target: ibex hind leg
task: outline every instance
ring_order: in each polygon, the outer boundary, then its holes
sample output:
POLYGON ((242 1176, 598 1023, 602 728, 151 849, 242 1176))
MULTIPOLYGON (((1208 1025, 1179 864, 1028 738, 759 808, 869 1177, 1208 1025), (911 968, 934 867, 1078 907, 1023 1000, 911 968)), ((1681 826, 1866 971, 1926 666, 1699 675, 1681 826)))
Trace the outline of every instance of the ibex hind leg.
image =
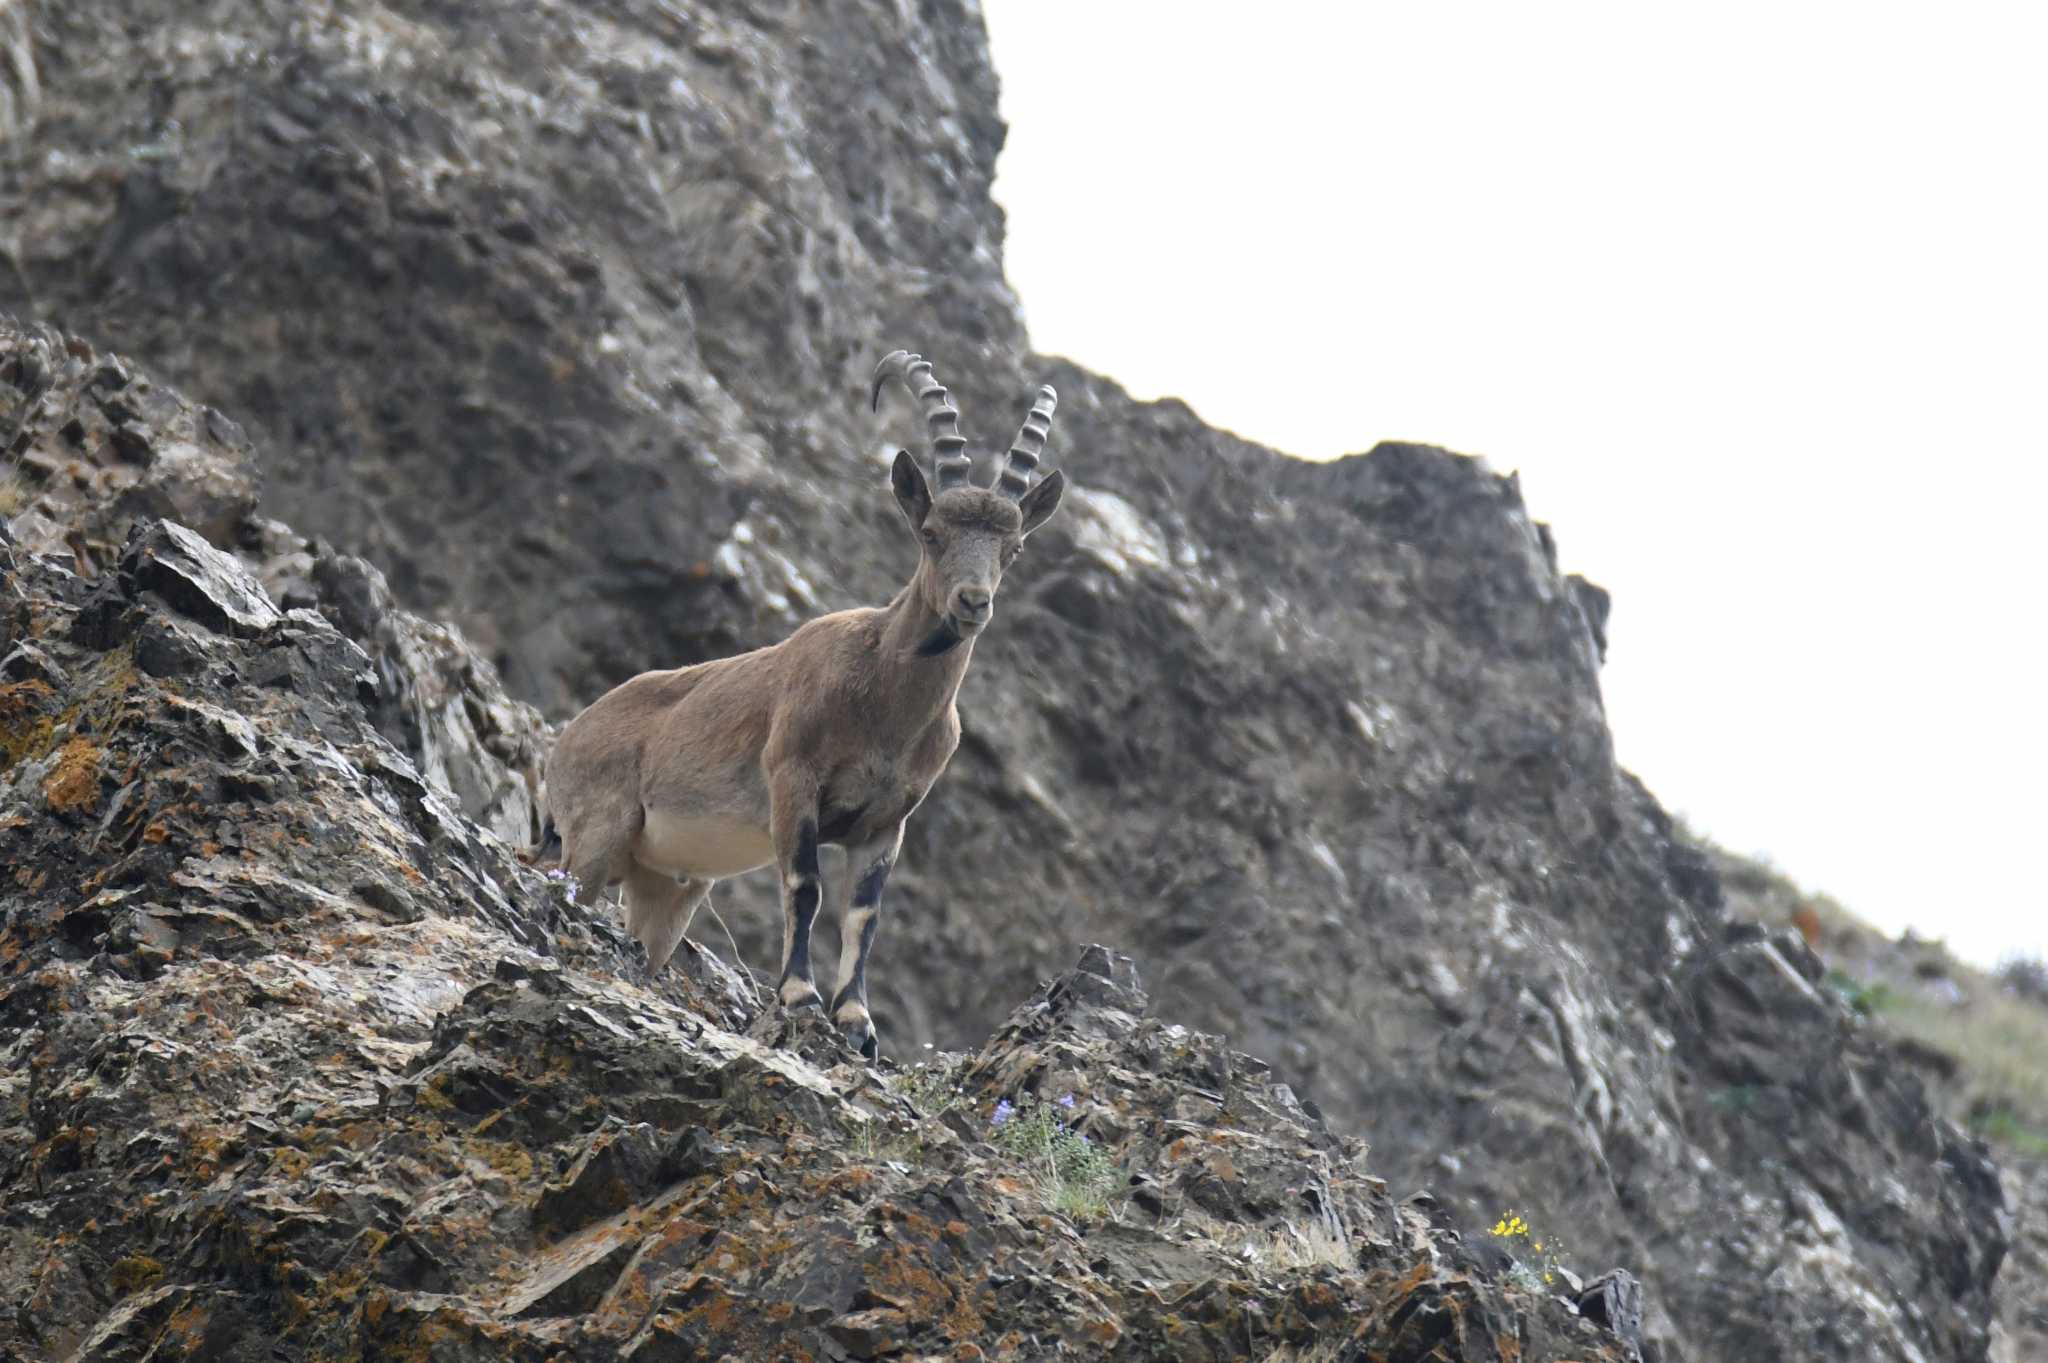
POLYGON ((666 966, 688 929, 695 913, 708 895, 712 882, 705 880, 679 880, 636 864, 627 869, 624 887, 625 927, 644 947, 650 979, 666 966))

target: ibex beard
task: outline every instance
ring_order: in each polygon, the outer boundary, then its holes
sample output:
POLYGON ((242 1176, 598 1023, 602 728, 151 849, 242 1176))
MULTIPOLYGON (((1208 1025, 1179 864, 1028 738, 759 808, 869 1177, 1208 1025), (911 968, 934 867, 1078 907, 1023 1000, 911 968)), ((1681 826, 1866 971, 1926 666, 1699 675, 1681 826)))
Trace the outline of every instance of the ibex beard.
POLYGON ((880 1051, 867 1000, 866 972, 880 920, 883 891, 901 848, 905 824, 949 762, 961 736, 956 700, 978 636, 989 626, 1001 578, 1028 536, 1055 513, 1065 485, 1060 471, 1033 481, 1057 401, 1051 387, 1042 387, 991 487, 974 485, 956 410, 924 359, 899 350, 880 361, 869 398, 876 405, 886 379, 897 377, 919 404, 930 432, 934 474, 930 484, 908 451, 898 451, 891 473, 893 495, 920 547, 916 572, 887 607, 846 610, 808 622, 779 644, 687 668, 643 673, 604 695, 567 724, 547 764, 542 851, 559 836, 562 866, 587 896, 623 884, 626 927, 644 946, 650 973, 665 967, 716 880, 772 865, 781 873, 783 930, 779 1001, 787 1009, 823 1007, 810 960, 811 931, 825 891, 818 849, 831 844, 848 849, 847 873, 837 895, 843 949, 828 1008, 835 1022, 870 1060, 880 1051))

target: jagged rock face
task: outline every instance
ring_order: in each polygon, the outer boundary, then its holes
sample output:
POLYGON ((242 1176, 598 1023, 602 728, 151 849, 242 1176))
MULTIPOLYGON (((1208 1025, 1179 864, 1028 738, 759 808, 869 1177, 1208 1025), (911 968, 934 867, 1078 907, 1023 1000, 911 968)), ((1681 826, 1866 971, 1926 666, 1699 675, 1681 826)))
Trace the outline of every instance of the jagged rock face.
POLYGON ((31 48, 26 0, 4 0, 0 5, 0 145, 26 134, 33 127, 39 101, 39 79, 31 48))
POLYGON ((2034 1157, 2002 1171, 2002 1183, 2014 1220, 2011 1266, 1998 1295, 1999 1318, 2006 1341, 2003 1355, 1994 1347, 1992 1363, 2014 1363, 2048 1354, 2048 1158, 2034 1157))
MULTIPOLYGON (((1146 958, 1171 1009, 1266 1056, 1406 1185, 1431 1184, 1470 1222, 1513 1206, 1592 1261, 1643 1267, 1651 1342, 1668 1357, 1977 1358, 2001 1243, 1996 1178, 1837 1003, 1814 991, 1798 944, 1725 926, 1713 873, 1613 759, 1597 689, 1605 594, 1563 576, 1512 482, 1446 452, 1404 445, 1320 467, 1281 458, 1057 360, 1033 360, 1000 271, 1000 217, 986 193, 1001 135, 979 22, 961 6, 831 7, 503 4, 172 5, 154 22, 112 22, 113 0, 82 0, 36 19, 43 92, 35 152, 9 160, 0 205, 18 228, 16 302, 137 351, 257 433, 266 509, 382 566, 400 605, 450 613, 520 694, 559 719, 630 673, 771 641, 819 610, 885 599, 915 556, 886 492, 884 456, 917 428, 901 406, 860 413, 869 365, 898 344, 932 355, 984 449, 1006 440, 1040 377, 1061 391, 1052 455, 1078 484, 1009 578, 963 694, 964 746, 910 830, 871 984, 885 1039, 968 1046, 1084 940, 1115 940, 1146 958)), ((773 959, 773 885, 734 882, 717 895, 751 959, 773 959)), ((340 577, 307 572, 308 600, 339 611, 340 577)), ((479 760, 508 830, 526 806, 479 760)), ((1285 383, 1284 357, 1220 337, 1285 383)))
POLYGON ((83 341, 7 328, 0 387, 14 402, 5 428, 15 448, 5 492, 14 540, 32 551, 68 555, 78 573, 93 577, 115 563, 128 529, 139 517, 170 517, 205 541, 242 550, 260 577, 263 598, 235 606, 233 620, 259 624, 280 607, 318 607, 368 655, 376 680, 368 702, 377 727, 474 820, 513 844, 529 840, 538 823, 534 802, 547 731, 535 709, 507 698, 493 670, 457 631, 397 609, 381 574, 367 562, 306 540, 281 523, 256 517, 257 477, 241 428, 212 407, 195 405, 112 355, 98 356, 83 341))
POLYGON ((759 1014, 750 986, 709 956, 687 950, 655 990, 635 981, 623 937, 463 815, 377 728, 379 668, 319 610, 275 608, 249 565, 179 524, 148 519, 93 577, 0 531, 0 590, 7 604, 0 704, 0 993, 0 1358, 117 1359, 885 1357, 1235 1359, 1251 1340, 1278 1357, 1625 1361, 1639 1356, 1627 1275, 1565 1291, 1497 1257, 1479 1256, 1368 1172, 1361 1143, 1335 1135, 1259 1062, 1214 1038, 1148 1017, 1130 960, 1094 947, 972 1054, 932 1062, 913 1083, 883 1081, 821 1019, 759 1014), (1060 1115, 1061 1140, 1116 1168, 1083 1232, 1056 1208, 1031 1145, 1006 1141, 1000 1117, 1035 1099, 1060 1115))
MULTIPOLYGON (((1941 942, 1919 937, 1909 929, 1896 941, 1857 921, 1842 922, 1772 867, 1709 845, 1707 850, 1733 909, 1757 923, 1795 925, 1828 968, 1822 984, 1862 998, 1877 1025, 1902 1036, 1892 1057, 1923 1075, 1936 1108, 1960 1120, 1982 1115, 1987 1097, 2000 1091, 1996 1056, 2012 1046, 1993 1046, 1981 1054, 1964 1043, 1939 1044, 1901 1017, 1885 996, 1923 999, 1939 1013, 1976 1017, 1984 1039, 1999 1040, 2006 1024, 1989 1015, 1990 992, 2009 987, 1953 959, 1941 942)), ((2024 1139, 1991 1140, 2008 1214, 2009 1251, 1998 1278, 1989 1363, 2026 1363, 2048 1357, 2048 1157, 2024 1139)))
MULTIPOLYGON (((178 4, 143 24, 111 2, 41 7, 35 19, 44 84, 60 91, 1 195, 23 281, 12 299, 0 270, 0 311, 39 311, 164 366, 189 390, 251 422, 281 456, 266 463, 269 511, 384 565, 406 605, 454 613, 523 693, 559 715, 655 658, 683 662, 727 651, 817 607, 840 574, 790 569, 776 536, 816 533, 808 482, 874 482, 872 427, 853 419, 855 393, 886 336, 930 331, 956 375, 1020 354, 1024 336, 1000 274, 999 214, 987 196, 1001 130, 979 30, 959 4, 926 6, 929 26, 906 32, 895 9, 757 5, 741 16, 647 0, 602 4, 178 4)), ((864 511, 828 543, 803 545, 805 563, 845 564, 882 518, 864 511)))

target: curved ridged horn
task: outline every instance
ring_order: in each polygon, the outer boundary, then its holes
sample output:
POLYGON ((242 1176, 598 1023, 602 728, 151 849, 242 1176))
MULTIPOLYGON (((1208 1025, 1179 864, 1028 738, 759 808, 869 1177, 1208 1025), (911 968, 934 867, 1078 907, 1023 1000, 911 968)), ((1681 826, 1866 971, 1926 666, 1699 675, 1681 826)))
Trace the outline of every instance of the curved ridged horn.
POLYGON ((1008 452, 1007 460, 993 488, 1013 501, 1019 501, 1028 490, 1046 442, 1057 403, 1056 392, 1051 386, 1040 386, 1034 403, 1008 452))
POLYGON ((876 368, 871 391, 871 407, 878 405, 881 387, 890 376, 898 377, 923 410, 930 435, 935 494, 967 482, 972 462, 965 453, 966 440, 958 430, 959 414, 950 402, 946 388, 937 382, 930 363, 918 355, 898 349, 883 358, 876 368))

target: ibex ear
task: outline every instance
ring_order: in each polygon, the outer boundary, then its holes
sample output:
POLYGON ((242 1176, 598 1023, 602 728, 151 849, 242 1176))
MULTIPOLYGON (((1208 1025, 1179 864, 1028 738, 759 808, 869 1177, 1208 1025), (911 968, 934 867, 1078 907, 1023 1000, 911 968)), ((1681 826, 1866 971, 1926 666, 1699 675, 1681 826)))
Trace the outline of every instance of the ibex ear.
POLYGON ((921 529, 931 508, 931 498, 924 476, 907 450, 899 450, 892 467, 892 488, 898 504, 914 529, 921 529))
POLYGON ((1022 533, 1027 535, 1049 520, 1059 505, 1064 489, 1063 471, 1055 470, 1025 494, 1019 502, 1022 519, 1022 533))

